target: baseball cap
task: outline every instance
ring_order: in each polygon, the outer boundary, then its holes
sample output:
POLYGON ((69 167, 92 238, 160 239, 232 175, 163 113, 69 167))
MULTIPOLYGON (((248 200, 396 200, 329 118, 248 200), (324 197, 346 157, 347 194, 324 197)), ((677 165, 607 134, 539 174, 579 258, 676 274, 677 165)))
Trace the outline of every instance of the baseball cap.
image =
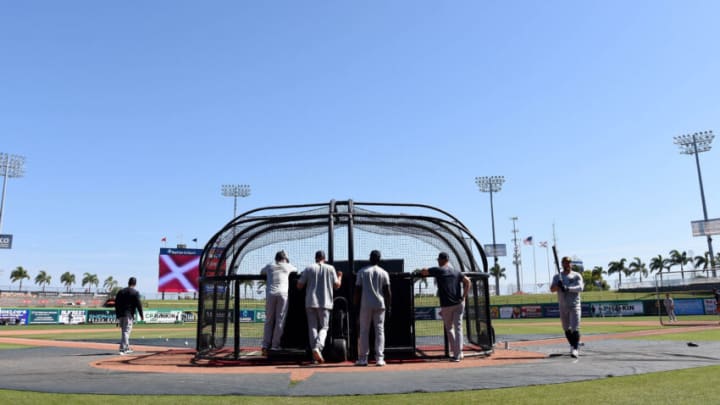
POLYGON ((440 252, 437 259, 440 260, 449 260, 449 255, 445 252, 440 252))

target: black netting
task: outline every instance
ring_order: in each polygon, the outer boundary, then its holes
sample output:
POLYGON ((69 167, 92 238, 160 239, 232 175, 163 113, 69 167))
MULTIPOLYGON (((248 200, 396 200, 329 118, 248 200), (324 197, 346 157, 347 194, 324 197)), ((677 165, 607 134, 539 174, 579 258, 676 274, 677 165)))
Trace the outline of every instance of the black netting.
MULTIPOLYGON (((343 267, 347 274, 355 272, 373 249, 381 250, 384 260, 392 261, 396 272, 409 273, 420 268, 435 266, 439 251, 447 252, 453 265, 461 271, 480 274, 473 278, 473 290, 466 312, 467 341, 487 349, 492 344, 487 291, 487 267, 487 261, 480 244, 463 224, 448 214, 432 207, 408 204, 356 203, 345 201, 322 204, 263 208, 240 215, 218 232, 206 245, 201 260, 201 298, 199 311, 198 344, 199 353, 210 356, 224 349, 233 349, 236 358, 258 346, 262 335, 262 323, 264 304, 264 281, 258 275, 261 268, 273 260, 276 251, 284 250, 299 272, 314 261, 314 253, 318 250, 326 251, 329 262, 343 267)), ((442 322, 429 315, 437 304, 433 279, 402 278, 392 282, 409 289, 405 304, 413 310, 402 316, 412 318, 408 326, 418 346, 442 345, 444 338, 442 322)), ((336 293, 352 301, 352 285, 343 287, 336 293)), ((288 320, 300 330, 303 319, 288 320)), ((354 283, 354 277, 344 277, 344 283, 354 283)), ((292 309, 297 319, 303 316, 297 309, 292 309)), ((351 338, 348 343, 352 352, 355 342, 351 338)), ((302 306, 301 298, 296 298, 295 306, 302 306)), ((302 349, 302 342, 296 342, 297 349, 302 349)), ((405 319, 394 319, 404 325, 405 319)), ((407 340, 401 345, 407 349, 407 340)), ((292 332, 304 334, 302 330, 292 332)))

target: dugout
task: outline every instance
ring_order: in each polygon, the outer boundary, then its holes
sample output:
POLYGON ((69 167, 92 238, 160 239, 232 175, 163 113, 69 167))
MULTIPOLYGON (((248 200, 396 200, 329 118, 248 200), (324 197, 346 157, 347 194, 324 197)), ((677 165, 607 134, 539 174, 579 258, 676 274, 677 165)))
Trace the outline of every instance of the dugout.
MULTIPOLYGON (((451 264, 471 278, 472 286, 466 305, 464 324, 466 351, 486 354, 491 352, 494 341, 489 308, 488 263, 480 243, 459 220, 443 210, 423 204, 375 203, 333 200, 328 203, 263 207, 238 215, 214 235, 205 246, 200 261, 197 339, 197 358, 251 360, 259 358, 264 316, 264 277, 259 275, 260 269, 271 261, 278 250, 285 250, 299 272, 314 261, 314 251, 325 250, 328 262, 343 272, 343 284, 336 292, 325 358, 340 360, 355 358, 357 349, 356 310, 352 302, 356 271, 368 264, 369 252, 376 248, 383 254, 382 266, 390 273, 393 301, 391 318, 386 321, 386 354, 387 358, 447 355, 448 350, 444 332, 435 307, 439 305, 430 281, 413 275, 414 270, 435 265, 440 250, 449 253, 451 264)), ((282 338, 283 358, 295 355, 302 357, 307 353, 307 322, 304 309, 304 292, 295 288, 298 273, 292 273, 290 279, 289 304, 285 332, 282 338)))

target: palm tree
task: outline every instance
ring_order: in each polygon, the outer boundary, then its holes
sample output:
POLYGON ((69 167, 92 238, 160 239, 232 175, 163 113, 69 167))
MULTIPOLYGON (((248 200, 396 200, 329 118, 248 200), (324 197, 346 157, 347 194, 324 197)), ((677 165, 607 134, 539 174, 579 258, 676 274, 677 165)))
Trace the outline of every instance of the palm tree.
POLYGON ((642 262, 642 261, 639 257, 635 257, 633 261, 628 266, 629 270, 628 274, 632 274, 639 273, 640 282, 642 282, 643 276, 648 277, 648 271, 646 267, 646 264, 642 262))
POLYGON ((607 274, 610 275, 618 273, 619 277, 618 287, 620 287, 622 279, 622 275, 623 273, 627 274, 628 269, 625 266, 627 259, 623 258, 618 261, 613 261, 608 263, 608 267, 607 274))
POLYGON ((606 273, 602 266, 595 266, 590 273, 590 285, 586 284, 585 288, 589 290, 594 290, 598 288, 604 290, 608 288, 607 284, 605 280, 603 280, 603 274, 607 274, 606 273))
POLYGON ((103 285, 104 289, 108 292, 112 291, 112 290, 119 285, 118 281, 116 280, 111 276, 110 276, 104 280, 103 285))
POLYGON ((66 272, 61 275, 61 282, 66 286, 67 290, 67 292, 70 292, 71 288, 71 287, 74 283, 75 285, 76 279, 75 275, 69 272, 66 272))
POLYGON ((43 288, 42 289, 43 294, 45 291, 45 286, 50 284, 52 276, 48 275, 46 271, 42 270, 41 270, 35 278, 35 284, 39 285, 43 288))
POLYGON ((261 280, 259 280, 255 283, 258 295, 259 294, 262 292, 262 289, 266 288, 267 284, 267 280, 265 279, 261 280))
POLYGON ((99 280, 96 274, 92 274, 88 272, 85 272, 83 278, 81 282, 82 287, 88 285, 88 291, 93 285, 97 288, 99 284, 99 280))
POLYGON ((669 253, 670 256, 671 266, 677 265, 681 265, 681 277, 684 281, 684 265, 687 265, 691 259, 687 257, 687 252, 683 251, 682 253, 677 250, 671 250, 669 253))
POLYGON ((649 264, 649 269, 650 273, 655 272, 659 274, 668 266, 668 259, 664 259, 659 253, 658 255, 652 258, 649 264))
POLYGON ((31 278, 27 271, 22 266, 18 266, 16 269, 11 272, 10 278, 12 283, 19 281, 19 291, 22 290, 22 281, 25 279, 29 279, 31 278))
POLYGON ((693 265, 695 269, 701 268, 702 269, 706 271, 706 274, 710 266, 709 253, 710 252, 704 252, 706 253, 702 256, 695 256, 693 259, 693 265))
POLYGON ((500 278, 506 278, 506 274, 505 273, 506 269, 502 267, 501 268, 499 264, 495 264, 490 270, 490 275, 494 277, 495 277, 495 285, 496 295, 499 296, 500 294, 499 282, 500 278))
POLYGON ((249 298, 247 291, 248 287, 252 289, 254 282, 254 280, 239 280, 238 282, 243 286, 244 292, 244 298, 249 298))

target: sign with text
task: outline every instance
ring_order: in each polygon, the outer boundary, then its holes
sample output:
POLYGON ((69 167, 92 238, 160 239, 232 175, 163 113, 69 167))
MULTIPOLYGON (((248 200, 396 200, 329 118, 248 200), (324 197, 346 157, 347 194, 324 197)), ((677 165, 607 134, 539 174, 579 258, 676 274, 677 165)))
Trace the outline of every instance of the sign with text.
POLYGON ((9 234, 0 234, 0 249, 11 249, 12 245, 13 235, 9 234))
POLYGON ((106 309, 88 309, 87 314, 87 323, 94 324, 113 324, 117 323, 116 315, 114 310, 106 309))
POLYGON ((59 311, 57 310, 31 309, 28 320, 28 324, 57 324, 59 316, 59 311))
POLYGON ((144 319, 145 323, 151 324, 155 324, 162 323, 160 324, 178 323, 182 322, 183 316, 183 311, 177 310, 164 311, 160 310, 144 310, 144 319))
POLYGON ((496 257, 494 256, 502 257, 507 256, 506 244, 485 244, 484 247, 485 253, 487 257, 496 257))
POLYGON ((87 310, 71 310, 61 309, 59 315, 58 322, 61 324, 81 324, 85 323, 86 315, 87 310))
POLYGON ((710 219, 706 221, 705 220, 691 221, 692 233, 694 237, 700 236, 715 235, 720 234, 720 217, 715 219, 710 219))
POLYGON ((9 309, 5 308, 0 310, 0 319, 9 323, 14 324, 27 324, 29 310, 25 309, 9 309))
POLYGON ((627 316, 644 315, 643 303, 639 301, 634 301, 632 302, 617 302, 597 303, 593 303, 591 309, 593 316, 609 316, 613 317, 622 316, 627 316))

